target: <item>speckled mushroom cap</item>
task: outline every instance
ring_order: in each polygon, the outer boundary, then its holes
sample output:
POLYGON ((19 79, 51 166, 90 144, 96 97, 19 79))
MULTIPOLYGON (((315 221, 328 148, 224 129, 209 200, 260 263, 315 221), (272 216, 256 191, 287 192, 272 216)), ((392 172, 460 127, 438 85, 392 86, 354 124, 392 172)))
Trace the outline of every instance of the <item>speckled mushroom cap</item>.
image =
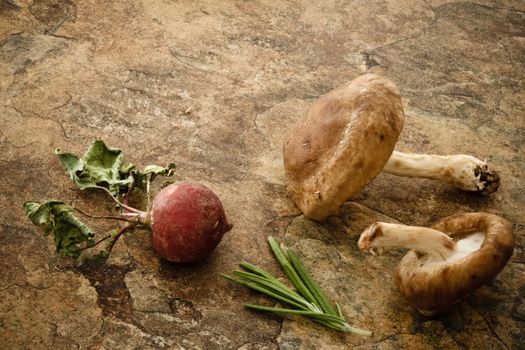
POLYGON ((425 255, 412 250, 404 256, 397 267, 396 280, 402 294, 410 304, 424 314, 433 314, 445 311, 460 299, 471 293, 494 278, 505 266, 512 254, 514 247, 514 237, 511 223, 496 215, 485 213, 467 213, 447 217, 434 224, 432 228, 442 232, 457 240, 475 232, 483 232, 485 236, 480 248, 457 261, 425 262, 425 255))
POLYGON ((285 172, 289 182, 289 189, 292 193, 296 203, 306 217, 317 220, 321 220, 335 213, 338 209, 349 197, 358 192, 379 173, 391 155, 404 123, 404 115, 400 95, 395 85, 387 79, 371 74, 366 74, 358 77, 346 84, 322 96, 311 105, 303 118, 291 129, 283 147, 285 172))

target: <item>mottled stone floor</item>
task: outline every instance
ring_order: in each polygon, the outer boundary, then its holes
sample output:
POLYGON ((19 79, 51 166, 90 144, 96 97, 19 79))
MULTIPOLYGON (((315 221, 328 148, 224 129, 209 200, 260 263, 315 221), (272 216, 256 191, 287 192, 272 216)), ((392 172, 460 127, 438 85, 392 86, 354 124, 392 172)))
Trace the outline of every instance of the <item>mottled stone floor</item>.
MULTIPOLYGON (((424 0, 356 1, 188 1, 0 0, 0 349, 403 349, 523 349, 525 336, 525 193, 523 189, 525 168, 525 2, 520 0, 470 1, 424 0), (446 184, 425 180, 404 179, 381 174, 334 217, 322 224, 305 220, 290 201, 281 173, 281 143, 288 128, 316 97, 367 71, 383 75, 396 82, 404 98, 406 122, 397 150, 443 154, 464 152, 486 159, 498 169, 503 182, 498 193, 485 197, 463 193, 446 184), (82 153, 96 137, 124 150, 129 160, 139 165, 174 162, 178 165, 176 178, 203 182, 220 195, 233 228, 210 258, 198 265, 184 266, 163 262, 152 252, 148 231, 139 231, 119 243, 110 261, 99 267, 79 269, 54 254, 52 243, 25 218, 21 209, 23 201, 58 197, 97 214, 113 208, 103 194, 81 193, 73 187, 52 152, 57 148, 82 153), (399 294, 391 274, 401 254, 391 253, 378 257, 360 253, 355 244, 362 229, 375 220, 424 225, 452 213, 488 210, 513 222, 518 244, 508 266, 498 277, 441 317, 425 318, 409 307, 399 294), (243 302, 272 302, 220 278, 217 273, 232 271, 242 259, 280 273, 264 242, 271 233, 295 247, 331 299, 340 301, 348 318, 358 326, 375 331, 371 338, 334 333, 303 319, 283 319, 244 310, 243 302)), ((100 234, 109 231, 113 223, 105 222, 95 226, 100 234)))

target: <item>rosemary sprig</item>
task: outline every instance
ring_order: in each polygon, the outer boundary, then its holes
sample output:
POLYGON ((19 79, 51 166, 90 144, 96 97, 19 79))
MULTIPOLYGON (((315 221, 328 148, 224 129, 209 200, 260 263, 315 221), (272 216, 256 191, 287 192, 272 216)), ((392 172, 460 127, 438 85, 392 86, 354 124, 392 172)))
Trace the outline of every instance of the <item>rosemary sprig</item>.
POLYGON ((289 262, 284 253, 275 239, 269 235, 268 240, 270 247, 281 266, 287 276, 292 283, 302 296, 306 298, 310 302, 315 304, 316 301, 309 289, 305 286, 301 279, 295 270, 289 262))
POLYGON ((290 308, 271 307, 246 303, 245 307, 261 311, 287 315, 299 315, 307 317, 313 321, 336 330, 366 336, 370 336, 373 332, 353 327, 347 322, 342 313, 341 307, 336 303, 335 308, 331 305, 326 296, 304 266, 295 252, 290 249, 283 249, 273 237, 269 235, 268 240, 270 248, 287 276, 294 286, 297 292, 292 289, 264 270, 247 262, 241 262, 239 266, 245 271, 237 270, 232 273, 235 277, 222 274, 221 276, 233 282, 247 287, 267 295, 289 306, 290 308))
POLYGON ((326 313, 330 315, 336 315, 336 312, 319 286, 313 279, 300 260, 296 253, 292 249, 288 249, 287 253, 292 265, 298 273, 304 283, 313 295, 317 303, 322 309, 326 313))

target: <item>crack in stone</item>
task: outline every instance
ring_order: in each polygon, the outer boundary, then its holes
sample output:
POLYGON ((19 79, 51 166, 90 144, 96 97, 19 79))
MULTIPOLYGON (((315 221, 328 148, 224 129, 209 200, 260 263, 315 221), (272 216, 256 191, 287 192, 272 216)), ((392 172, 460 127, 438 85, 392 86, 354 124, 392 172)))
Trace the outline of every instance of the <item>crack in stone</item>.
POLYGON ((26 281, 27 282, 23 284, 14 282, 14 285, 22 289, 26 289, 28 287, 31 289, 39 291, 44 291, 49 289, 52 287, 51 285, 43 287, 39 287, 32 284, 26 281))
POLYGON ((3 286, 0 287, 0 292, 3 292, 7 290, 13 286, 19 286, 16 283, 16 278, 17 277, 13 278, 13 280, 3 286))
POLYGON ((389 43, 386 43, 382 45, 375 47, 369 50, 371 52, 375 51, 391 46, 404 42, 409 40, 416 39, 421 36, 433 27, 439 18, 439 17, 433 9, 432 9, 434 16, 428 25, 419 32, 419 33, 399 39, 389 43))
POLYGON ((376 67, 383 67, 382 65, 373 58, 371 57, 370 53, 366 52, 364 52, 360 55, 362 55, 366 68, 367 73, 371 68, 376 67))
POLYGON ((21 150, 22 149, 32 146, 38 142, 36 141, 34 141, 27 144, 25 144, 21 146, 15 144, 9 140, 7 138, 1 130, 0 129, 0 134, 4 139, 3 141, 10 146, 15 149, 21 150))
POLYGON ((498 41, 497 44, 501 46, 506 53, 508 57, 508 62, 509 64, 513 64, 514 62, 512 58, 512 56, 509 50, 505 44, 501 41, 498 41))
MULTIPOLYGON (((518 13, 525 14, 525 11, 503 7, 493 7, 485 5, 475 3, 471 2, 447 3, 436 7, 432 7, 426 0, 424 2, 434 14, 434 17, 431 21, 428 26, 424 28, 418 33, 414 35, 410 36, 388 43, 381 45, 371 49, 370 51, 374 51, 403 42, 408 40, 415 39, 422 35, 426 32, 433 27, 433 25, 442 17, 438 15, 438 11, 445 7, 449 6, 453 6, 470 5, 479 7, 491 10, 505 10, 518 13)), ((505 49, 509 55, 508 50, 505 49)), ((512 60, 509 61, 512 62, 512 60)))
POLYGON ((505 7, 491 6, 473 2, 469 1, 463 2, 464 1, 461 1, 457 2, 452 2, 443 4, 438 6, 434 8, 434 10, 438 10, 444 7, 450 6, 454 6, 471 5, 471 6, 484 8, 490 10, 505 10, 510 12, 514 12, 518 13, 525 14, 525 11, 522 11, 522 10, 505 7))
MULTIPOLYGON (((64 137, 67 139, 71 139, 70 138, 66 131, 62 121, 53 119, 48 117, 45 117, 33 111, 31 111, 32 117, 33 118, 50 121, 58 124, 60 127, 64 137)), ((38 141, 34 141, 30 143, 23 146, 19 146, 13 145, 10 141, 6 140, 7 143, 18 149, 22 149, 30 146, 36 143, 38 141)), ((27 118, 25 114, 15 106, 11 105, 9 107, 16 111, 21 116, 24 118, 27 118)), ((68 104, 70 101, 69 99, 68 104)))
MULTIPOLYGON (((265 142, 266 144, 268 149, 272 149, 271 143, 263 132, 260 130, 258 125, 257 124, 258 119, 260 115, 265 113, 266 111, 262 112, 264 113, 256 113, 255 115, 252 119, 252 123, 254 127, 256 132, 261 136, 263 137, 264 144, 265 142)), ((246 131, 242 133, 244 134, 246 131)))
POLYGON ((372 208, 360 203, 353 201, 349 201, 349 203, 352 203, 358 206, 358 207, 361 206, 375 213, 379 214, 388 218, 394 221, 399 222, 405 225, 409 225, 397 218, 395 218, 389 215, 384 213, 377 209, 372 208))
MULTIPOLYGON (((63 26, 63 24, 70 20, 74 23, 76 21, 77 13, 77 4, 71 1, 64 2, 62 7, 46 6, 48 10, 51 7, 55 10, 63 10, 62 16, 59 21, 43 31, 44 34, 53 36, 62 37, 63 36, 53 35, 57 31, 63 26), (72 13, 68 12, 71 7, 73 9, 72 13)), ((36 19, 45 25, 51 24, 45 20, 50 18, 41 18, 43 14, 45 17, 46 11, 41 10, 37 13, 34 12, 33 8, 35 5, 34 1, 29 7, 28 12, 36 19)), ((65 37, 64 38, 72 39, 73 38, 65 37)), ((53 20, 53 18, 50 19, 53 20)))
POLYGON ((413 334, 405 332, 398 332, 400 333, 395 333, 387 336, 376 341, 374 344, 379 344, 389 340, 395 337, 403 335, 413 335, 413 334))
POLYGON ((100 337, 103 333, 105 329, 105 325, 106 321, 104 317, 102 317, 101 320, 101 324, 99 329, 96 334, 89 339, 89 340, 93 341, 92 342, 88 348, 91 349, 94 344, 92 343, 97 341, 95 340, 100 337))
POLYGON ((214 336, 218 338, 222 337, 226 338, 229 343, 232 343, 231 339, 225 335, 209 329, 205 329, 199 332, 192 332, 190 331, 184 334, 185 335, 193 336, 194 335, 201 337, 203 333, 205 333, 211 335, 212 337, 214 336))
POLYGON ((431 11, 435 13, 435 8, 427 2, 429 1, 427 0, 423 0, 423 1, 427 7, 431 9, 431 11))
POLYGON ((146 76, 147 77, 151 77, 156 79, 161 78, 175 78, 175 76, 172 72, 166 73, 154 73, 149 71, 136 69, 127 69, 128 72, 135 74, 141 74, 146 76))
POLYGON ((98 304, 102 309, 103 315, 108 316, 112 316, 127 322, 132 322, 132 314, 133 312, 131 296, 124 280, 125 276, 128 272, 135 271, 136 265, 116 266, 117 265, 102 264, 104 265, 80 267, 75 269, 90 281, 91 286, 95 288, 97 294, 98 304))
POLYGON ((25 33, 25 31, 21 31, 19 32, 11 33, 4 41, 0 42, 0 48, 4 46, 6 44, 11 40, 11 37, 20 35, 25 33))
POLYGON ((467 349, 468 347, 455 338, 451 332, 446 328, 448 327, 444 327, 447 333, 457 346, 463 349, 467 349))
POLYGON ((58 337, 60 337, 67 340, 72 343, 75 347, 76 349, 80 349, 81 347, 79 343, 75 340, 74 339, 63 334, 59 333, 58 328, 58 324, 54 323, 51 323, 52 330, 53 340, 53 345, 58 337))
MULTIPOLYGON (((51 47, 46 51, 40 57, 35 60, 27 56, 24 61, 17 66, 11 67, 12 70, 11 75, 13 78, 9 85, 5 89, 5 93, 10 92, 13 87, 20 82, 19 77, 27 72, 27 68, 33 66, 42 62, 55 53, 67 47, 64 41, 53 47, 51 47)), ((0 44, 0 48, 9 43, 15 36, 20 36, 26 32, 22 31, 20 32, 11 34, 5 41, 0 44)), ((52 35, 45 35, 55 37, 58 39, 66 40, 66 38, 64 37, 52 35)), ((35 35, 30 35, 25 36, 22 40, 30 38, 32 40, 35 35)), ((29 48, 21 46, 17 48, 19 49, 21 48, 29 52, 29 48)), ((25 87, 24 83, 28 83, 22 81, 22 88, 25 87)))
POLYGON ((66 106, 70 103, 72 99, 72 95, 67 92, 66 93, 68 97, 66 101, 66 102, 63 103, 55 107, 51 108, 51 110, 56 110, 66 106))
POLYGON ((45 30, 44 33, 44 34, 49 35, 53 35, 65 22, 69 19, 68 17, 64 17, 59 23, 54 26, 50 28, 45 30))
POLYGON ((115 79, 115 77, 104 74, 102 71, 98 70, 93 66, 89 66, 79 62, 77 62, 75 63, 82 67, 87 71, 85 72, 92 72, 96 75, 105 79, 108 83, 113 80, 115 79))
POLYGON ((498 335, 493 326, 487 319, 484 314, 479 311, 473 304, 471 301, 467 299, 467 303, 474 309, 483 320, 487 327, 489 331, 506 349, 510 349, 508 345, 503 341, 499 335, 498 335))
POLYGON ((216 71, 213 71, 204 69, 182 59, 181 58, 193 59, 197 59, 194 57, 183 55, 175 51, 174 49, 170 48, 169 51, 172 56, 179 62, 190 67, 205 73, 211 74, 215 74, 223 77, 231 82, 235 82, 235 80, 224 74, 216 71))
POLYGON ((274 339, 273 340, 278 347, 279 345, 279 343, 278 338, 283 335, 284 318, 282 318, 277 321, 279 326, 278 330, 274 339))
POLYGON ((60 35, 52 33, 45 33, 45 35, 50 36, 57 38, 59 38, 67 40, 75 41, 77 40, 76 38, 64 35, 60 35))
POLYGON ((0 3, 0 9, 2 9, 2 7, 6 8, 9 10, 14 10, 16 11, 21 9, 20 6, 13 2, 9 0, 1 0, 0 3))
POLYGON ((290 220, 289 220, 284 228, 283 238, 288 232, 288 229, 295 219, 303 215, 302 212, 301 214, 293 216, 292 215, 290 220))

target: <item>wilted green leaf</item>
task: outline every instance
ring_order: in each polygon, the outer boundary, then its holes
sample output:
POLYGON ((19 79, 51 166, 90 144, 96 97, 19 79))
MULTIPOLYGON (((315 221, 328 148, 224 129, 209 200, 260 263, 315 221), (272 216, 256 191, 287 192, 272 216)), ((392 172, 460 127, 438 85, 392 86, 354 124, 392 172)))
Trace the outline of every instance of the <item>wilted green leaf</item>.
POLYGON ((162 167, 155 165, 150 165, 145 167, 142 173, 146 175, 151 174, 153 181, 153 177, 158 175, 167 176, 172 176, 176 166, 174 163, 169 163, 166 167, 162 167))
POLYGON ((172 176, 175 170, 175 164, 170 162, 166 167, 162 167, 155 165, 150 165, 146 166, 142 172, 135 170, 132 171, 132 175, 134 176, 134 186, 143 189, 146 187, 147 180, 148 176, 151 183, 155 178, 155 177, 159 175, 164 176, 172 176))
POLYGON ((115 197, 120 192, 127 189, 133 180, 129 173, 133 170, 133 165, 129 165, 123 166, 123 154, 121 150, 108 148, 102 140, 96 140, 91 145, 84 155, 82 159, 71 153, 58 150, 55 151, 70 177, 73 182, 81 189, 100 186, 108 189, 115 197), (121 175, 121 169, 125 170, 121 175))
POLYGON ((28 202, 24 203, 25 213, 33 223, 41 228, 46 236, 52 234, 57 252, 65 256, 76 258, 80 256, 83 247, 89 247, 94 245, 92 230, 71 213, 72 208, 63 202, 56 200, 51 200, 42 203, 32 202, 28 202))
POLYGON ((151 182, 157 175, 170 176, 174 173, 175 166, 173 163, 166 167, 162 167, 155 165, 149 165, 141 172, 132 164, 123 164, 123 154, 121 150, 107 147, 104 142, 100 140, 96 140, 91 145, 82 158, 68 152, 55 151, 70 177, 77 187, 81 189, 93 187, 105 187, 116 197, 120 193, 128 191, 130 186, 134 187, 145 188, 148 175, 151 182))

